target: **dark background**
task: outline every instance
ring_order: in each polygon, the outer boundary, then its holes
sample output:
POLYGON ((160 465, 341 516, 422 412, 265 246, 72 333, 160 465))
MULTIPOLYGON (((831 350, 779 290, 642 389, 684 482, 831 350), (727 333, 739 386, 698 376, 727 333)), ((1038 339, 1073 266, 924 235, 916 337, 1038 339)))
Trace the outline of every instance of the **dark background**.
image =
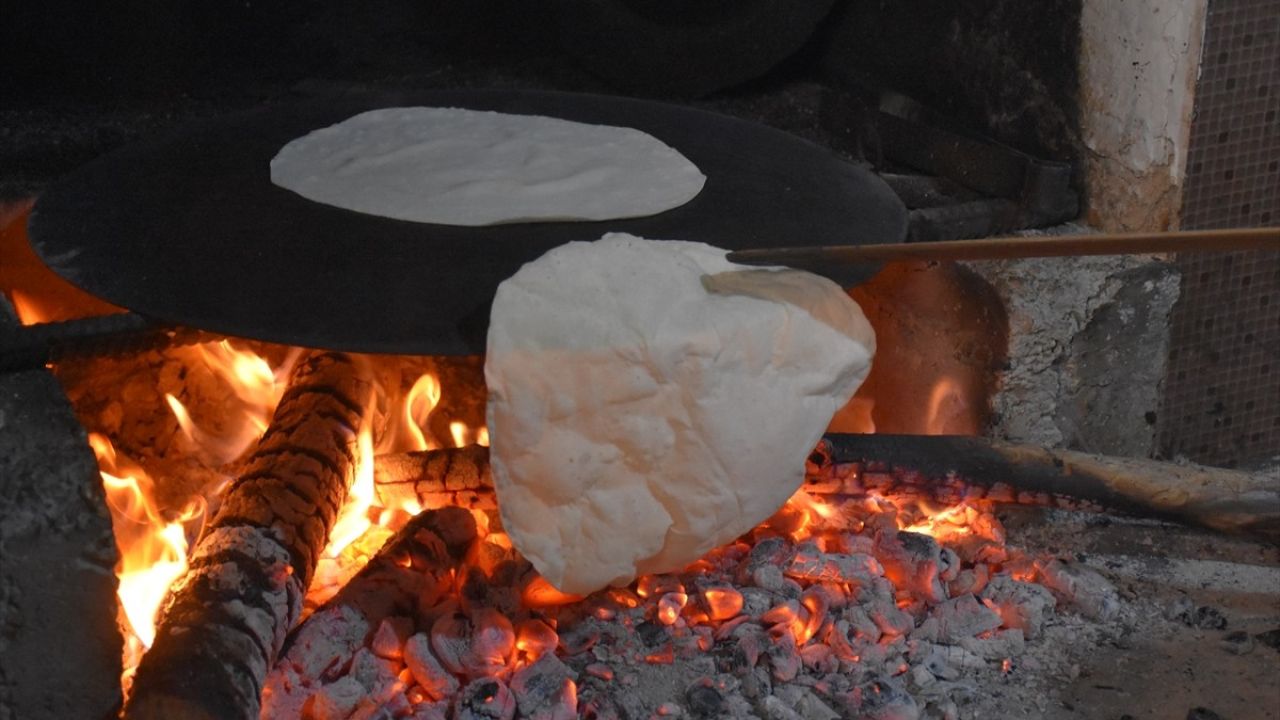
POLYGON ((345 88, 526 87, 610 93, 687 101, 770 123, 806 135, 833 91, 856 98, 844 107, 851 155, 866 150, 859 102, 886 88, 903 92, 935 108, 955 123, 1049 159, 1073 159, 1078 136, 1074 103, 1080 0, 682 0, 551 0, 533 3, 514 0, 239 0, 127 0, 111 3, 47 0, 6 5, 0 28, 0 198, 23 195, 107 149, 189 118, 252 106, 287 94, 337 92, 345 88))

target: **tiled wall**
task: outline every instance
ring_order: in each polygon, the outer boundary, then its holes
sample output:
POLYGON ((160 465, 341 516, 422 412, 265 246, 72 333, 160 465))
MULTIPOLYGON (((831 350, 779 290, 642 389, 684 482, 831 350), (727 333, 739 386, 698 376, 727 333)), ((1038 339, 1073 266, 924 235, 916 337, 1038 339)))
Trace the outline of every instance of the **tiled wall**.
MULTIPOLYGON (((1226 466, 1255 464, 1280 455, 1280 251, 1183 255, 1177 262, 1183 274, 1182 296, 1174 312, 1164 406, 1158 421, 1161 452, 1167 456, 1183 455, 1201 463, 1226 466)), ((1190 145, 1181 225, 1187 229, 1280 225, 1280 0, 1211 0, 1190 145)))

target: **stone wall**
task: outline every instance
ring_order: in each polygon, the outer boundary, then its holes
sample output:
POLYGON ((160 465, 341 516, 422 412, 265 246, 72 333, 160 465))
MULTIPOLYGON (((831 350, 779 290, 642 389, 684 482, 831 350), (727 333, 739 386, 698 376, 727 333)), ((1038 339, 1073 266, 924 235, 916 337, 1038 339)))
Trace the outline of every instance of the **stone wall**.
MULTIPOLYGON (((1008 363, 993 402, 994 415, 989 433, 1002 439, 1123 456, 1147 457, 1156 453, 1155 429, 1168 350, 1171 309, 1179 294, 1180 277, 1174 264, 1162 258, 1146 256, 1050 258, 970 263, 971 268, 991 283, 1005 304, 1009 325, 1008 363)), ((1087 228, 1069 225, 1058 231, 1083 231, 1087 228)))
MULTIPOLYGON (((116 621, 116 547, 95 458, 63 392, 48 370, 40 370, 0 374, 0 719, 110 718, 119 702, 122 640, 116 621)), ((11 308, 0 295, 0 332, 17 325, 11 308)))

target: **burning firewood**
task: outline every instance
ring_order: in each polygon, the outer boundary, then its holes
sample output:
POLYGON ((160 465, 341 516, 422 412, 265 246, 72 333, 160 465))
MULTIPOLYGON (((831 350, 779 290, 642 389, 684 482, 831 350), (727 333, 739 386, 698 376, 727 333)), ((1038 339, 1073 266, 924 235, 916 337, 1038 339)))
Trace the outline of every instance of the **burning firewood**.
POLYGON ((382 664, 373 664, 374 670, 360 676, 365 699, 405 692, 414 684, 424 689, 430 699, 439 700, 458 691, 459 683, 442 665, 429 633, 413 633, 414 622, 409 619, 431 609, 452 586, 454 572, 478 535, 473 515, 465 510, 453 507, 421 513, 400 530, 364 569, 291 635, 289 648, 271 673, 263 692, 263 717, 298 717, 309 711, 318 716, 313 705, 326 703, 330 686, 318 686, 327 672, 356 665, 359 654, 373 654, 389 661, 396 671, 382 670, 382 664), (402 682, 398 668, 402 661, 411 675, 402 682), (364 648, 372 642, 372 653, 364 648))
MULTIPOLYGON (((810 467, 804 489, 817 495, 867 491, 921 493, 943 503, 977 497, 1025 504, 1060 505, 1081 509, 1109 509, 1184 521, 1224 531, 1280 539, 1280 482, 1258 474, 1140 459, 1106 457, 1013 444, 972 437, 872 435, 829 435, 819 446, 816 458, 822 461, 810 467), (868 463, 906 470, 907 474, 860 472, 868 463)), ((469 447, 379 456, 376 467, 378 490, 386 506, 408 497, 429 508, 450 504, 492 510, 492 486, 487 447, 469 447)))
POLYGON ((1221 531, 1280 541, 1280 481, 1262 474, 1142 459, 1113 457, 1009 443, 975 437, 888 435, 869 434, 863 435, 829 435, 818 447, 816 468, 810 467, 810 481, 827 488, 842 484, 838 476, 850 468, 882 466, 889 472, 863 472, 843 490, 932 494, 939 502, 980 497, 996 501, 1090 509, 1106 509, 1190 523, 1221 531))
POLYGON ((496 502, 493 498, 493 482, 490 470, 487 447, 477 445, 379 456, 375 465, 375 483, 381 504, 386 507, 403 507, 407 501, 425 507, 439 507, 450 505, 487 510, 496 509, 496 502))
POLYGON ((193 554, 188 572, 174 587, 160 615, 155 643, 141 663, 123 716, 135 720, 154 718, 257 718, 262 683, 302 609, 302 599, 353 478, 357 464, 357 435, 375 389, 365 373, 345 354, 314 354, 298 364, 270 425, 239 478, 225 493, 218 513, 205 528, 193 554))

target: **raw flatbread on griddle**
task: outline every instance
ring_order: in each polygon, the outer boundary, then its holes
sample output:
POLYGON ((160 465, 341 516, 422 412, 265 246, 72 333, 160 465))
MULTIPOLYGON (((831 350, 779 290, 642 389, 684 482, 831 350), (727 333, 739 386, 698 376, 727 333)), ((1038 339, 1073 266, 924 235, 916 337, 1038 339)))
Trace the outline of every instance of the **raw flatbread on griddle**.
POLYGON ((648 216, 681 206, 700 193, 706 178, 679 152, 646 133, 631 128, 586 124, 548 117, 451 108, 405 107, 370 110, 287 143, 271 161, 271 182, 314 201, 367 214, 417 222, 469 226, 533 221, 604 220, 648 216))
POLYGON ((491 314, 485 369, 492 465, 503 523, 517 549, 558 589, 579 594, 627 582, 639 574, 677 570, 750 529, 776 511, 802 483, 804 462, 836 411, 846 403, 866 376, 874 349, 874 333, 856 303, 832 281, 800 271, 748 268, 727 262, 724 251, 699 243, 648 240, 612 233, 596 242, 564 245, 529 263, 499 287, 491 314))

